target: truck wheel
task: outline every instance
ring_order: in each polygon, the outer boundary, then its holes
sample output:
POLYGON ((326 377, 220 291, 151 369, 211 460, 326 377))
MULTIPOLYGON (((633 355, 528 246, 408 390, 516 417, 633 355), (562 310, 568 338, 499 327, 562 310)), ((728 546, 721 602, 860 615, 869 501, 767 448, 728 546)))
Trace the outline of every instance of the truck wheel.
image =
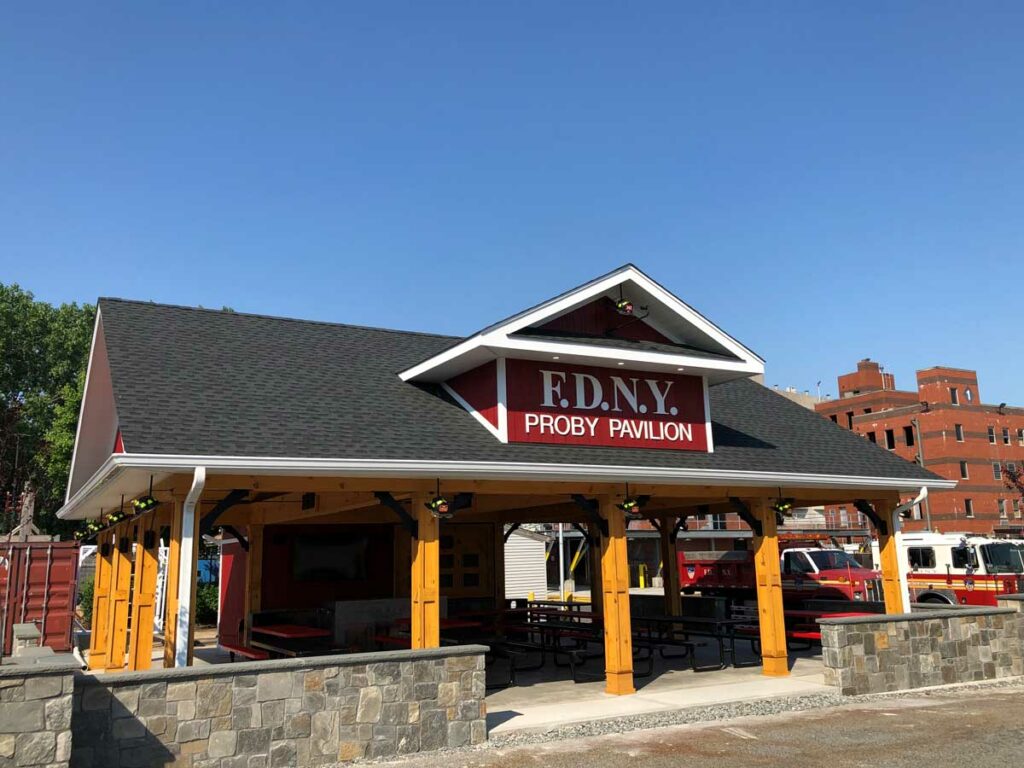
POLYGON ((934 595, 930 595, 920 599, 919 602, 923 604, 946 605, 953 605, 948 599, 934 595))

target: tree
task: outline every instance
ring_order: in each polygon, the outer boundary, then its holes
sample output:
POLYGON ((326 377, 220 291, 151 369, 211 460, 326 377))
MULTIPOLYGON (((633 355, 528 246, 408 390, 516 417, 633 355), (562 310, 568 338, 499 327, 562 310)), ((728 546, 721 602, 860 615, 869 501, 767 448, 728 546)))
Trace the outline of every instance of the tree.
MULTIPOLYGON (((0 285, 0 508, 15 503, 22 491, 31 486, 36 492, 37 525, 45 532, 69 534, 71 527, 56 520, 55 513, 63 501, 74 440, 96 309, 91 305, 64 304, 56 306, 35 299, 31 293, 16 285, 0 285)), ((0 534, 8 531, 17 520, 4 515, 0 520, 0 534)))
POLYGON ((1004 465, 1003 470, 1004 482, 1007 488, 1016 493, 1020 499, 1022 504, 1024 504, 1024 467, 1004 465))

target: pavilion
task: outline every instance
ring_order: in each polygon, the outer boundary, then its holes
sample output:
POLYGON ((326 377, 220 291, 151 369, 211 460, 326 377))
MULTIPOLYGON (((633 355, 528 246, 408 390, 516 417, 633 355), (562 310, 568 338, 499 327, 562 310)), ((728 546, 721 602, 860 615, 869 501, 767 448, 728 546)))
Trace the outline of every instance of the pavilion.
MULTIPOLYGON (((803 506, 858 500, 880 535, 886 610, 905 611, 895 556, 901 497, 951 484, 751 381, 765 371, 760 357, 631 264, 624 266, 464 338, 109 299, 100 300, 66 503, 58 514, 68 520, 101 519, 90 668, 112 670, 149 668, 153 635, 128 629, 152 625, 159 538, 169 538, 165 665, 191 664, 198 541, 203 533, 223 526, 243 541, 248 552, 240 599, 246 616, 264 608, 373 597, 407 600, 412 648, 438 646, 442 600, 492 607, 503 604, 503 540, 510 525, 526 522, 573 522, 592 538, 600 558, 593 610, 603 612, 607 690, 620 695, 634 692, 625 530, 630 516, 646 517, 659 529, 665 562, 671 562, 680 521, 697 514, 737 511, 753 530, 763 671, 771 676, 788 674, 775 503, 803 506), (295 561, 318 539, 333 541, 353 558, 340 578, 297 577, 295 561), (141 500, 139 514, 124 514, 132 500, 141 500)), ((678 573, 666 570, 666 613, 679 612, 678 573)))

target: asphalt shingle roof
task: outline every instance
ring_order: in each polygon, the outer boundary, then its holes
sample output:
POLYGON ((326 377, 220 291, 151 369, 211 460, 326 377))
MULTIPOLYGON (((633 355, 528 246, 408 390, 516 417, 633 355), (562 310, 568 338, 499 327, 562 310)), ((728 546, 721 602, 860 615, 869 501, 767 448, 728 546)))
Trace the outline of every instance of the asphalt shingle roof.
POLYGON ((927 480, 935 476, 746 378, 714 386, 709 389, 715 453, 500 443, 438 387, 404 383, 397 373, 451 345, 453 337, 108 299, 99 300, 121 434, 128 453, 444 461, 482 461, 635 466, 802 473, 927 480))

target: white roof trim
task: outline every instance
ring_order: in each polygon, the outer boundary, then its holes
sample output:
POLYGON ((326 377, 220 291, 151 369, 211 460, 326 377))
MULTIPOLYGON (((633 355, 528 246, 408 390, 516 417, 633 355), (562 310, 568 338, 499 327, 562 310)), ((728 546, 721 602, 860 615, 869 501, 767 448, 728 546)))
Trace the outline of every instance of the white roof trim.
POLYGON ((437 375, 437 369, 481 348, 519 352, 544 352, 633 361, 643 363, 731 371, 743 376, 764 373, 764 360, 691 307, 632 265, 627 265, 605 276, 479 333, 399 374, 402 380, 444 380, 448 375, 437 375), (598 347, 509 337, 517 332, 548 319, 559 316, 616 287, 625 281, 631 281, 659 302, 740 359, 736 362, 652 352, 598 347))
POLYGON ((180 473, 194 470, 198 466, 206 467, 207 475, 239 474, 308 477, 419 478, 589 482, 632 482, 656 484, 685 484, 739 487, 797 487, 838 489, 849 488, 916 492, 923 486, 935 489, 950 489, 957 485, 956 481, 936 479, 925 482, 919 479, 763 472, 744 470, 719 470, 633 466, 523 463, 353 459, 325 459, 278 457, 244 457, 137 454, 114 454, 57 513, 61 519, 82 519, 94 516, 87 508, 89 500, 123 472, 137 471, 148 480, 150 474, 180 473))

